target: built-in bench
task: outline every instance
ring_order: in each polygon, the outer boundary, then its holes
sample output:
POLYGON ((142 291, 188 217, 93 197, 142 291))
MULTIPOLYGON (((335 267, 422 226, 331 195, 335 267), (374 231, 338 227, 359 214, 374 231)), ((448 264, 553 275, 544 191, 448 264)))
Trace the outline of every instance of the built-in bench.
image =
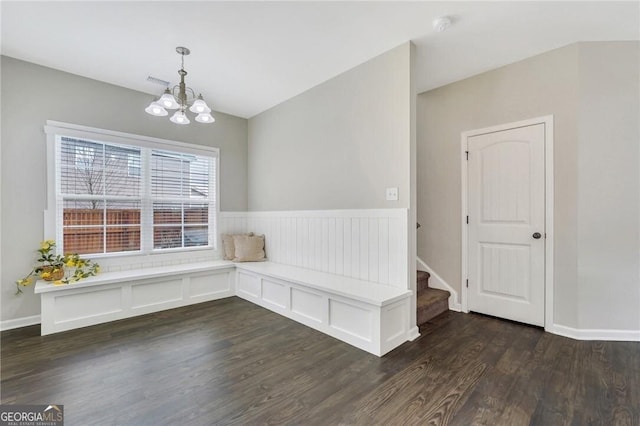
POLYGON ((409 316, 411 292, 408 290, 308 269, 269 262, 239 263, 224 261, 212 261, 199 263, 105 273, 70 285, 57 285, 43 281, 37 281, 35 292, 41 294, 41 331, 43 335, 236 295, 306 325, 374 354, 380 356, 408 340, 410 331, 409 316))
POLYGON ((409 317, 411 291, 390 286, 306 269, 298 267, 267 262, 241 263, 236 265, 236 292, 238 296, 339 339, 368 352, 381 356, 409 339, 410 326, 409 317))
POLYGON ((36 283, 35 292, 41 294, 41 334, 43 335, 150 313, 231 296, 235 294, 234 276, 235 264, 227 261, 213 261, 113 272, 107 272, 67 285, 55 285, 50 282, 40 280, 36 283))

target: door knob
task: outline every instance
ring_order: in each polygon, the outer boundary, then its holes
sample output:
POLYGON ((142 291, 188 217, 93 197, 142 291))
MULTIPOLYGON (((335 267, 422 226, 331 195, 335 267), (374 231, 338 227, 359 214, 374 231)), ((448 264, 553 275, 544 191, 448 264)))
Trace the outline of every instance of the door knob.
POLYGON ((541 238, 541 234, 538 232, 534 232, 536 233, 532 233, 534 234, 532 235, 534 239, 539 239, 541 238))

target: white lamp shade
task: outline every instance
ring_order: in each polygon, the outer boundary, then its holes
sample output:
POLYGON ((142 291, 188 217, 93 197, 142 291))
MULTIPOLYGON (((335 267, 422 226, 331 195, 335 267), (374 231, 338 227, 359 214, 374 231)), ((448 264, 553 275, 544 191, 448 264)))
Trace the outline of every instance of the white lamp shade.
POLYGON ((176 124, 178 124, 185 125, 190 123, 190 121, 186 115, 183 111, 179 110, 180 111, 176 111, 170 119, 170 121, 176 124))
POLYGON ((173 95, 172 95, 168 89, 167 89, 161 97, 157 102, 163 107, 167 109, 178 109, 180 106, 177 102, 173 95))
POLYGON ((201 113, 196 116, 195 120, 200 123, 204 123, 207 124, 215 122, 215 118, 210 114, 208 112, 206 113, 201 113))
POLYGON ((168 113, 164 107, 157 102, 156 103, 155 101, 150 103, 150 105, 144 110, 149 114, 155 116, 166 116, 169 114, 168 113))
POLYGON ((211 110, 206 103, 202 98, 201 94, 198 98, 189 109, 192 112, 198 114, 205 113, 209 113, 212 111, 211 110))

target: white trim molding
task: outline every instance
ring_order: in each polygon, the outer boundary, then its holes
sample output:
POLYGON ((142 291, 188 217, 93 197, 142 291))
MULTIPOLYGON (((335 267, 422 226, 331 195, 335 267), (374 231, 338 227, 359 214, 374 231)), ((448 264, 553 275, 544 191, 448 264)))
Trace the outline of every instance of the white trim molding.
POLYGON ((556 324, 554 324, 550 327, 545 327, 545 331, 558 335, 578 340, 597 341, 636 341, 640 342, 640 330, 627 330, 605 329, 579 329, 556 324))
POLYGON ((102 142, 131 145, 132 144, 151 148, 172 150, 177 148, 183 152, 199 155, 212 155, 219 156, 219 148, 204 145, 200 145, 159 138, 104 129, 50 120, 47 120, 43 130, 48 135, 62 134, 69 137, 73 137, 91 139, 97 139, 102 142))
POLYGON ((41 323, 41 315, 34 315, 32 316, 25 317, 6 320, 0 322, 0 331, 4 331, 19 328, 28 326, 37 325, 41 323))
POLYGON ((418 257, 416 257, 418 268, 427 272, 430 274, 429 282, 429 286, 436 289, 445 290, 450 292, 450 296, 448 301, 449 309, 457 312, 461 312, 462 308, 459 297, 459 293, 452 287, 443 279, 430 267, 421 259, 418 257))
POLYGON ((408 341, 413 341, 419 337, 421 335, 417 326, 415 326, 410 329, 409 330, 407 334, 408 338, 408 341))
POLYGON ((461 174, 461 215, 460 219, 461 233, 461 312, 469 312, 468 307, 466 280, 468 276, 468 230, 466 220, 468 213, 468 162, 466 158, 467 142, 469 137, 488 133, 501 131, 538 124, 544 124, 545 130, 545 262, 545 329, 553 326, 554 298, 554 223, 553 219, 554 213, 554 119, 553 114, 530 119, 462 132, 460 148, 461 174))

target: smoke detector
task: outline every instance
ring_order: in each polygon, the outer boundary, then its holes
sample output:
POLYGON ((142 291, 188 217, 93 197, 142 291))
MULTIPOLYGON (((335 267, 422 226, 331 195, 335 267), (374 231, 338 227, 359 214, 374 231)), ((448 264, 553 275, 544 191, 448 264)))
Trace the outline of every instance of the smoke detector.
POLYGON ((451 25, 452 22, 450 18, 446 16, 441 17, 437 18, 433 21, 433 27, 434 31, 439 32, 443 32, 448 29, 451 25))

